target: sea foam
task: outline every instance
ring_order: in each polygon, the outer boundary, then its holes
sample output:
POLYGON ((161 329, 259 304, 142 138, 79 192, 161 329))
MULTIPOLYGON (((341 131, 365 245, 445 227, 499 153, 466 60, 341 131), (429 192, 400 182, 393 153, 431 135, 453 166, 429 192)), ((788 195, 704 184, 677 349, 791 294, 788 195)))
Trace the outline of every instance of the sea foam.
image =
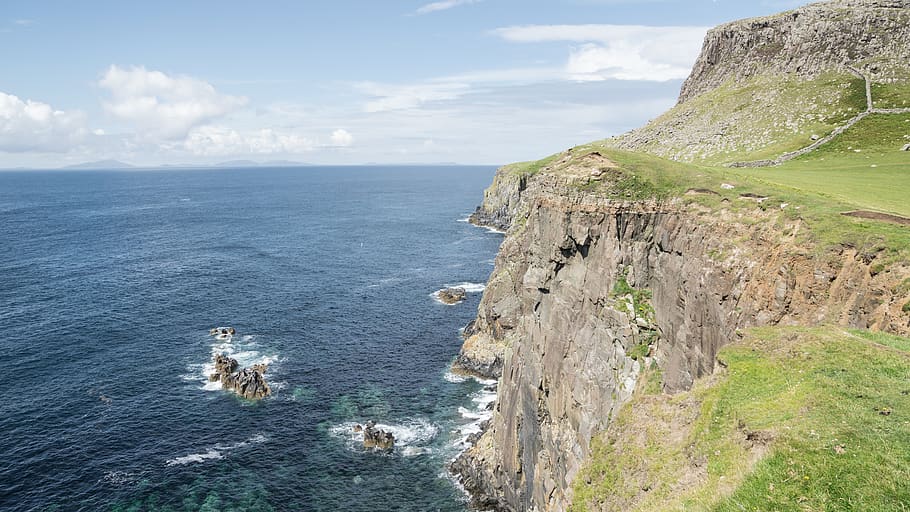
MULTIPOLYGON (((394 452, 406 457, 430 453, 431 449, 428 445, 438 436, 439 427, 425 418, 414 418, 392 423, 377 423, 375 428, 391 433, 395 439, 395 448, 394 452)), ((363 451, 363 432, 354 432, 354 427, 359 424, 355 422, 346 422, 330 428, 330 433, 335 437, 345 440, 346 447, 355 451, 363 451)))
POLYGON ((224 458, 229 452, 243 448, 255 444, 266 442, 268 439, 263 433, 257 433, 245 440, 235 443, 229 445, 217 444, 203 451, 173 458, 164 462, 168 466, 182 465, 194 463, 200 463, 212 460, 218 460, 224 458))

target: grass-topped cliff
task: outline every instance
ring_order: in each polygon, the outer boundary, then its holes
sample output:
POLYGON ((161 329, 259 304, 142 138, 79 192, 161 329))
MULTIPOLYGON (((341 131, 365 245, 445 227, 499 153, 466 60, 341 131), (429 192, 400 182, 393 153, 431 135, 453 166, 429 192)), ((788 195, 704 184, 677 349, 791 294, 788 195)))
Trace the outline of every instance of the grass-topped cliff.
POLYGON ((484 494, 484 505, 510 509, 533 506, 556 510, 904 510, 910 501, 910 384, 910 339, 898 336, 910 333, 910 38, 910 0, 834 0, 765 18, 732 23, 710 31, 702 54, 675 107, 646 126, 619 137, 589 143, 543 159, 502 167, 474 220, 511 228, 484 297, 470 349, 481 346, 503 367, 498 410, 490 430, 466 456, 493 485, 468 485, 484 494), (630 333, 655 327, 634 315, 629 326, 611 311, 610 289, 628 274, 632 287, 653 292, 658 341, 642 347, 630 333))
POLYGON ((787 510, 900 511, 910 499, 910 339, 828 327, 759 329, 749 332, 745 339, 723 349, 718 357, 721 369, 700 381, 689 391, 674 395, 662 394, 644 384, 607 430, 596 438, 590 463, 575 480, 575 500, 571 510, 636 511, 758 511, 787 510))

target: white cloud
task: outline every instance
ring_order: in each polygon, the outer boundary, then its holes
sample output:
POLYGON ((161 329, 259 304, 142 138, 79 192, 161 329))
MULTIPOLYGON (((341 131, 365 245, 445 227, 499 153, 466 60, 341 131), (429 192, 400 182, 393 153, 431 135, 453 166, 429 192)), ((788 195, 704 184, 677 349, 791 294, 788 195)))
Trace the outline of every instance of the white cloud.
POLYGON ((352 145, 354 140, 353 134, 344 129, 338 129, 332 132, 330 139, 333 146, 340 147, 347 147, 352 145))
POLYGON ((143 67, 134 67, 127 69, 111 66, 99 82, 100 86, 110 91, 111 99, 103 104, 106 111, 118 118, 134 125, 146 136, 154 138, 174 139, 184 137, 193 128, 225 115, 247 103, 245 98, 220 94, 210 83, 187 76, 171 76, 159 71, 151 71, 143 67))
POLYGON ((708 27, 666 27, 631 25, 531 25, 500 28, 492 32, 507 41, 522 43, 559 42, 583 43, 571 49, 565 71, 569 78, 582 81, 611 79, 628 80, 663 81, 686 78, 700 51, 708 27))
POLYGON ((370 98, 363 107, 366 112, 373 113, 397 110, 406 110, 416 108, 426 103, 450 100, 454 100, 470 91, 470 86, 464 83, 432 82, 404 85, 396 85, 382 84, 371 82, 358 84, 356 88, 370 98))
POLYGON ((231 128, 216 126, 204 126, 191 130, 183 144, 183 148, 193 154, 203 156, 292 154, 300 154, 312 151, 317 147, 316 143, 307 137, 293 133, 280 133, 270 129, 266 129, 245 133, 241 133, 231 128))
POLYGON ((483 0, 442 0, 435 2, 429 3, 422 6, 415 11, 416 14, 426 14, 446 10, 463 5, 467 5, 477 3, 483 0))
POLYGON ((81 141, 86 134, 83 115, 79 112, 67 112, 53 108, 48 104, 30 100, 22 100, 17 96, 0 92, 0 151, 11 152, 65 152, 81 141))

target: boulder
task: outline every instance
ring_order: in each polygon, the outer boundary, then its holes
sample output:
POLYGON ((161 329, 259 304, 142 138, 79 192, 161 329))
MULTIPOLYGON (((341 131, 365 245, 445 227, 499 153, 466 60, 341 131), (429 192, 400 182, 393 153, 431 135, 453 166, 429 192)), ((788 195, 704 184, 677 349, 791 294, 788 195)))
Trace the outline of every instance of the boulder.
POLYGON ((437 296, 440 301, 446 304, 451 305, 461 302, 466 299, 466 291, 464 288, 456 287, 454 288, 446 288, 437 292, 437 296))
POLYGON ((217 354, 213 357, 215 368, 214 374, 210 375, 210 381, 218 381, 231 374, 238 368, 238 362, 234 359, 222 354, 217 354))
POLYGON ((270 388, 263 375, 260 370, 251 368, 243 368, 239 372, 228 375, 221 380, 223 388, 232 390, 241 396, 248 399, 260 399, 270 395, 270 388))
POLYGON ((218 381, 222 384, 222 388, 230 390, 248 399, 259 399, 270 395, 270 388, 264 377, 267 368, 266 364, 259 364, 236 371, 239 365, 235 359, 222 354, 216 354, 214 358, 215 370, 209 377, 210 381, 218 381))
MULTIPOLYGON (((395 439, 392 433, 384 431, 376 426, 375 422, 371 420, 362 427, 364 438, 364 447, 368 449, 376 449, 386 451, 393 450, 395 439)), ((359 426, 358 424, 355 431, 359 426)))
POLYGON ((901 150, 904 151, 910 151, 910 143, 904 145, 901 150))

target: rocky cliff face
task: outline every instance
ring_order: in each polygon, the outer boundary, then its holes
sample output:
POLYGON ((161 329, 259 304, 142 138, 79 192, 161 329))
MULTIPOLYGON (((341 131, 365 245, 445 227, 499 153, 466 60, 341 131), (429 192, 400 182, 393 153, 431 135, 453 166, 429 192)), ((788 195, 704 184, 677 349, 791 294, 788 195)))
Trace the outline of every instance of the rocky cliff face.
POLYGON ((679 103, 684 102, 719 86, 730 78, 739 80, 763 73, 790 73, 808 77, 849 65, 864 69, 871 75, 887 79, 894 69, 885 63, 901 63, 903 68, 910 58, 910 0, 837 0, 814 4, 776 16, 739 21, 719 26, 707 33, 702 52, 680 94, 679 103))
MULTIPOLYGON (((847 248, 823 261, 796 243, 799 221, 789 221, 778 211, 712 211, 678 200, 663 204, 652 202, 618 203, 569 187, 565 177, 540 174, 529 180, 481 304, 473 335, 465 345, 461 360, 471 361, 474 353, 502 361, 499 395, 492 424, 477 443, 453 465, 481 507, 505 510, 564 510, 569 502, 571 482, 589 452, 592 434, 604 429, 634 389, 643 364, 661 366, 667 391, 687 388, 698 377, 712 370, 717 349, 737 336, 737 329, 756 325, 833 323, 910 334, 910 316, 900 310, 907 297, 894 294, 895 284, 910 274, 907 266, 877 276, 872 270, 875 256, 847 248), (653 320, 642 319, 614 289, 621 275, 633 286, 652 291, 653 320), (637 350, 654 321, 659 337, 645 350, 637 350)), ((508 196, 515 192, 492 191, 487 198, 508 196)), ((488 374, 499 370, 488 366, 488 374)))
MULTIPOLYGON (((846 246, 823 253, 801 241, 802 220, 778 208, 745 208, 727 203, 712 209, 684 197, 661 202, 612 200, 588 187, 594 177, 611 176, 618 167, 598 152, 566 152, 538 165, 501 168, 471 222, 509 231, 455 367, 500 381, 493 420, 474 446, 452 464, 479 508, 503 510, 565 510, 571 500, 571 484, 590 452, 592 435, 605 429, 634 390, 644 368, 660 368, 667 392, 684 389, 713 369, 718 348, 737 338, 739 330, 750 326, 836 324, 910 335, 910 312, 902 311, 910 300, 910 263, 879 262, 887 256, 846 246), (650 292, 649 314, 635 305, 626 285, 650 292)), ((910 35, 910 0, 836 0, 776 16, 728 24, 709 32, 702 54, 680 96, 681 105, 647 127, 615 140, 612 146, 687 160, 762 149, 827 117, 832 126, 852 115, 853 76, 842 70, 847 63, 859 67, 882 83, 907 70, 910 35), (733 120, 714 109, 723 101, 733 120), (823 72, 834 73, 826 79, 810 81, 823 72), (739 81, 751 81, 748 88, 737 89, 739 81)))

